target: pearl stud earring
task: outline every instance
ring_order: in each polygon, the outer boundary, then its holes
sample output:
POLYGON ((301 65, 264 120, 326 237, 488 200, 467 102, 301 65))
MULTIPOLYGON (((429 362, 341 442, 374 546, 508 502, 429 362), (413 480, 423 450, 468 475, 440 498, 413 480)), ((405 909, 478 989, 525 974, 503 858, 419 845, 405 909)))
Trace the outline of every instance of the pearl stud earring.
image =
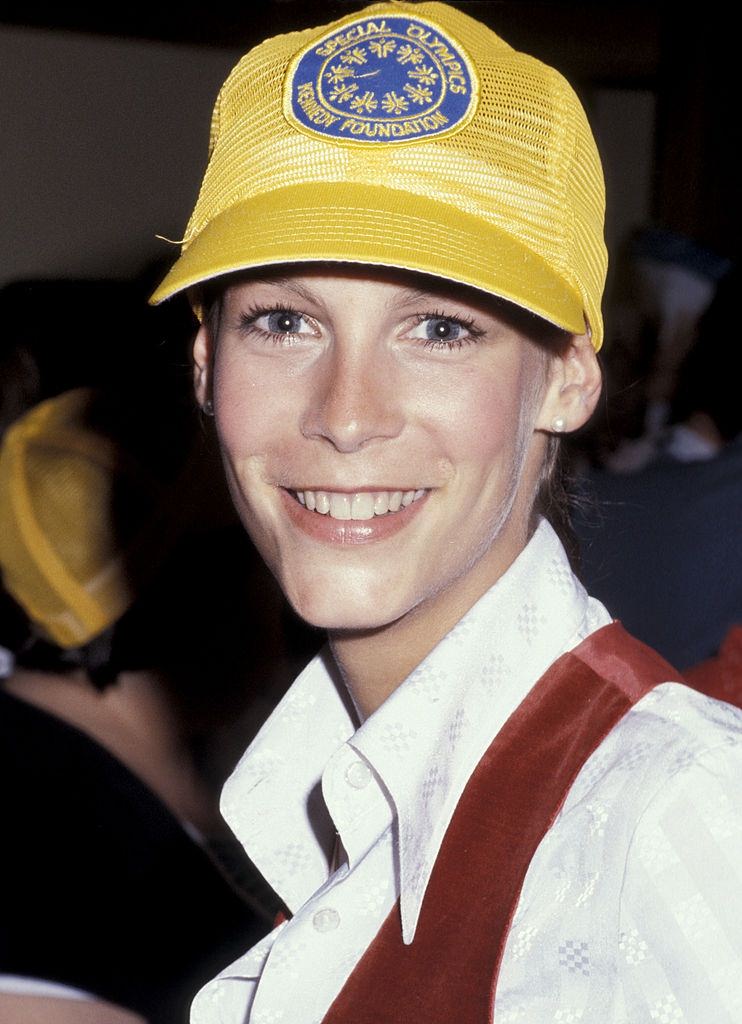
POLYGON ((561 433, 565 431, 566 425, 566 420, 562 417, 554 417, 551 423, 551 428, 554 433, 561 433))

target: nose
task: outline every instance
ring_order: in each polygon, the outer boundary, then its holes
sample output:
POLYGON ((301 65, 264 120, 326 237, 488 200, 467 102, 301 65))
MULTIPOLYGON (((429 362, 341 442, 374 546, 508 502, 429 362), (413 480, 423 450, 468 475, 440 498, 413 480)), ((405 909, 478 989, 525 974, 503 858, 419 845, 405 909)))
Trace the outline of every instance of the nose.
POLYGON ((315 367, 313 385, 302 423, 302 432, 305 437, 325 440, 339 452, 350 453, 360 449, 372 442, 396 437, 403 428, 402 399, 400 384, 390 363, 382 354, 356 350, 354 346, 338 344, 331 347, 315 367))

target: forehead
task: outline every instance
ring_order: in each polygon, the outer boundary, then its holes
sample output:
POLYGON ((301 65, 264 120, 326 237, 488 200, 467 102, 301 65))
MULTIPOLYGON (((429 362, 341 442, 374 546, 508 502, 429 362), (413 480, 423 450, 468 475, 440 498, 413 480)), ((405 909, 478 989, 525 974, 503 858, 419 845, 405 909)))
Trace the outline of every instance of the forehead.
POLYGON ((281 265, 231 277, 223 290, 223 296, 230 298, 263 285, 310 298, 335 290, 386 294, 402 300, 426 297, 436 297, 480 308, 483 313, 496 314, 503 300, 443 278, 392 268, 364 264, 317 262, 281 265))
POLYGON ((551 349, 558 348, 569 340, 570 334, 530 312, 496 295, 442 277, 388 267, 351 263, 308 262, 280 265, 232 275, 216 280, 206 292, 205 310, 227 298, 237 298, 247 290, 245 286, 263 283, 294 294, 300 299, 304 294, 307 298, 327 289, 352 287, 357 293, 367 287, 376 291, 385 290, 399 301, 410 302, 427 298, 466 307, 474 313, 499 320, 537 344, 551 349))

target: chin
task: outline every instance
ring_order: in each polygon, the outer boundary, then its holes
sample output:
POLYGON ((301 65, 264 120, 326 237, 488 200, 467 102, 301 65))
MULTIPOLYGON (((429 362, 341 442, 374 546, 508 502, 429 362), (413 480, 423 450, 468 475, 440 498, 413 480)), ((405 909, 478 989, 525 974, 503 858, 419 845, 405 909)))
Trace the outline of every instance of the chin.
POLYGON ((281 581, 281 585, 288 600, 297 614, 312 626, 331 632, 350 631, 366 631, 381 628, 401 618, 410 609, 398 600, 389 600, 396 595, 388 584, 380 587, 364 586, 360 580, 353 585, 333 585, 333 581, 319 578, 306 582, 281 581))

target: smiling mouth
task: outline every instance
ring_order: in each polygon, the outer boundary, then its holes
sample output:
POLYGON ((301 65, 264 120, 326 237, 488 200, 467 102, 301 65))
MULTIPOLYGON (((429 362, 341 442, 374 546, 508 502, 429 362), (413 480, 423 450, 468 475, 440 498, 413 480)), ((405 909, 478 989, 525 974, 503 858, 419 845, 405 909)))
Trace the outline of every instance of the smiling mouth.
POLYGON ((392 515, 416 502, 427 493, 426 489, 412 490, 341 492, 318 490, 290 490, 289 493, 303 506, 310 511, 338 520, 370 520, 374 518, 392 515))

